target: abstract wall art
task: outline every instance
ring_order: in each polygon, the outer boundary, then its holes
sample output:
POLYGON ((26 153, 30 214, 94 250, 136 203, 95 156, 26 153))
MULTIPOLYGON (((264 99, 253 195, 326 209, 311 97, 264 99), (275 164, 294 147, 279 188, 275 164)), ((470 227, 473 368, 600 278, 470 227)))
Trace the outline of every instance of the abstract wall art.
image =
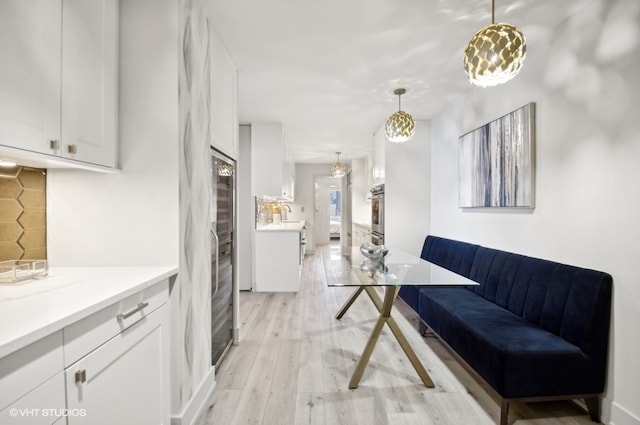
POLYGON ((534 208, 535 110, 535 103, 530 103, 514 111, 464 135, 459 138, 459 207, 464 208, 483 207, 534 208))

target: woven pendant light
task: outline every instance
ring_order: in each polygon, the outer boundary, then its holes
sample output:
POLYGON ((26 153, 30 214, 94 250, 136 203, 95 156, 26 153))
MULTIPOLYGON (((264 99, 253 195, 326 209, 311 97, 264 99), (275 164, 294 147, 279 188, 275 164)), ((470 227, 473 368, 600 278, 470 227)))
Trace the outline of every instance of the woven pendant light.
POLYGON ((393 93, 398 96, 398 111, 391 115, 387 120, 385 124, 385 133, 389 141, 395 143, 401 143, 409 141, 412 137, 415 131, 415 121, 411 115, 401 110, 401 105, 400 100, 402 95, 406 93, 406 89, 402 88, 397 88, 393 93))
POLYGON ((341 177, 345 175, 347 170, 345 164, 341 163, 339 159, 339 156, 341 152, 336 152, 337 156, 337 162, 333 164, 332 171, 332 175, 335 177, 341 177))
POLYGON ((519 72, 526 57, 526 41, 524 36, 518 28, 509 24, 501 23, 495 23, 495 0, 492 0, 492 24, 481 29, 471 39, 464 52, 464 68, 467 76, 472 84, 482 87, 489 87, 504 83, 515 77, 519 72))

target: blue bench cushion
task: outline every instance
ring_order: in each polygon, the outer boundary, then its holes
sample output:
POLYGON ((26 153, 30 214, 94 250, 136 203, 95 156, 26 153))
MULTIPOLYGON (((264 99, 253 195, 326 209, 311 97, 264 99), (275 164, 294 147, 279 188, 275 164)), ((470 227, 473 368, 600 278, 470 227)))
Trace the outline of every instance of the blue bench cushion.
POLYGON ((434 287, 419 289, 418 311, 422 319, 445 341, 484 379, 500 394, 506 398, 531 397, 543 394, 548 396, 584 393, 599 393, 603 391, 604 379, 595 379, 587 371, 592 360, 581 349, 562 338, 499 306, 464 288, 449 288, 434 287))

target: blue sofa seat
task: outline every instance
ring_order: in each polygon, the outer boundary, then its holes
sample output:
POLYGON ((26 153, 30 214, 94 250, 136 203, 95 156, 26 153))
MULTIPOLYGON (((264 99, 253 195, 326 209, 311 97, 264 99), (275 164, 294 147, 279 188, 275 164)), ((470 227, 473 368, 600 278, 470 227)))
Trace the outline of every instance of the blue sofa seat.
POLYGON ((502 399, 501 424, 507 424, 509 402, 516 400, 537 400, 563 398, 585 398, 593 421, 599 420, 598 396, 605 389, 612 277, 605 273, 429 235, 425 241, 422 253, 423 258, 478 282, 478 286, 450 288, 442 287, 403 288, 399 294, 419 315, 423 323, 430 328, 471 368, 495 390, 502 399))

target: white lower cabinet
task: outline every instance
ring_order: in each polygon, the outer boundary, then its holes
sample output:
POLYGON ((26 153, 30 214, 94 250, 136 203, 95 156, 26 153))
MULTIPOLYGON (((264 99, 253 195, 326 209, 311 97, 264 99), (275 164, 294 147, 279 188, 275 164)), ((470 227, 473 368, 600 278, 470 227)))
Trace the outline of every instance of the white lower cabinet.
POLYGON ((147 425, 170 425, 169 360, 169 330, 168 280, 164 280, 117 302, 54 333, 0 359, 0 424, 5 425, 77 425, 81 424, 100 425, 126 424, 147 425))
POLYGON ((165 305, 99 347, 75 363, 65 369, 67 401, 69 411, 68 424, 109 425, 119 423, 129 423, 139 425, 151 425, 168 424, 167 419, 164 415, 166 401, 165 394, 168 385, 163 378, 167 371, 162 359, 167 353, 163 348, 164 341, 162 319, 167 307, 165 305))
POLYGON ((0 360, 0 424, 33 425, 51 425, 60 419, 64 420, 65 397, 64 388, 62 337, 62 332, 57 332, 5 357, 0 360))
POLYGON ((65 373, 67 404, 69 410, 68 425, 109 425, 119 423, 129 423, 139 425, 169 425, 168 326, 168 281, 164 281, 108 307, 64 329, 65 373))
POLYGON ((288 231, 255 231, 255 280, 254 291, 259 292, 296 292, 300 290, 302 261, 300 243, 300 232, 288 231))

